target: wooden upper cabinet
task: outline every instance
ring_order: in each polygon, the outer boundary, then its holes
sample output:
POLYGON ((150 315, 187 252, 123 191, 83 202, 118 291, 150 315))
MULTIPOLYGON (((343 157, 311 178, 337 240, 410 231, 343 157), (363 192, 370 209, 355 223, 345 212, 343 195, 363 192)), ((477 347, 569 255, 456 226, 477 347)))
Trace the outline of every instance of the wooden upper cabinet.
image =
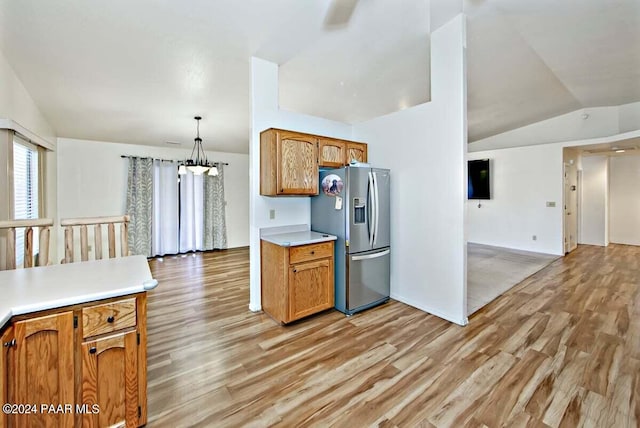
POLYGON ((82 361, 82 403, 87 406, 88 411, 83 415, 83 427, 96 427, 119 426, 134 427, 138 426, 138 372, 137 331, 130 331, 111 336, 83 343, 81 347, 82 361), (96 404, 99 412, 92 412, 96 404))
POLYGON ((261 133, 261 194, 266 196, 287 195, 318 195, 318 154, 317 137, 311 135, 274 129, 270 129, 261 133))
MULTIPOLYGON (((9 326, 0 336, 0 404, 11 403, 16 403, 11 386, 13 378, 10 374, 12 372, 13 354, 15 348, 15 344, 13 331, 13 327, 9 326)), ((4 412, 0 412, 0 427, 8 427, 9 425, 8 415, 4 412)))
MULTIPOLYGON (((16 344, 15 369, 8 376, 15 376, 15 403, 28 403, 45 404, 64 407, 75 402, 74 391, 74 339, 73 312, 69 311, 62 313, 15 322, 14 329, 16 344)), ((70 412, 41 412, 39 408, 36 414, 16 415, 16 427, 34 426, 67 427, 74 427, 74 414, 70 412)))
POLYGON ((349 164, 353 160, 360 162, 367 162, 367 144, 363 143, 349 142, 347 143, 346 154, 347 156, 345 164, 349 164))
POLYGON ((327 167, 331 168, 336 167, 341 167, 345 164, 347 143, 341 140, 319 137, 318 140, 318 162, 320 167, 327 167))

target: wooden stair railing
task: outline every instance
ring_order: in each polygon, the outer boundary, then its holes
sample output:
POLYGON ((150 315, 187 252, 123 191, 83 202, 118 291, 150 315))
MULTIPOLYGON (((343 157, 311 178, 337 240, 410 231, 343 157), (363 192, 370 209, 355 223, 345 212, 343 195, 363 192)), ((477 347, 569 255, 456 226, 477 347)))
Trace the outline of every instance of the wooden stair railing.
POLYGON ((49 264, 49 253, 50 229, 53 225, 53 219, 27 219, 23 220, 12 220, 0 221, 0 230, 7 230, 6 235, 6 270, 16 269, 16 229, 20 228, 24 228, 24 268, 33 267, 34 262, 33 255, 33 228, 39 228, 39 247, 38 266, 45 266, 49 264))
POLYGON ((102 259, 102 226, 107 224, 108 238, 108 246, 109 258, 116 258, 116 247, 115 224, 120 224, 120 248, 121 256, 125 257, 130 255, 127 241, 129 217, 127 214, 123 216, 101 217, 73 218, 61 219, 61 225, 65 231, 65 256, 61 263, 74 263, 74 227, 80 227, 80 245, 81 261, 89 261, 88 226, 94 226, 94 255, 96 260, 102 259))

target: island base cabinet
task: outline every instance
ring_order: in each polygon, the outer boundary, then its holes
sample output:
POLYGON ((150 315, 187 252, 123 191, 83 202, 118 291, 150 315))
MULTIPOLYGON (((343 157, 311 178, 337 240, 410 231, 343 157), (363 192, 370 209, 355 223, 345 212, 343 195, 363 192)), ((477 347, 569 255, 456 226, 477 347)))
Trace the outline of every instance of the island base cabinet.
POLYGON ((0 428, 45 427, 139 427, 147 423, 147 383, 146 293, 107 299, 29 314, 14 316, 1 332, 0 363, 0 401, 19 405, 29 404, 31 411, 16 410, 14 414, 0 413, 0 428))
MULTIPOLYGON (((9 326, 0 336, 0 404, 10 403, 14 402, 13 397, 14 391, 10 382, 11 378, 9 375, 14 359, 15 340, 12 326, 9 326)), ((4 412, 0 412, 0 428, 9 427, 9 416, 4 412)))
POLYGON ((74 403, 74 319, 72 310, 52 315, 16 322, 14 326, 15 340, 15 390, 13 396, 16 404, 26 404, 38 406, 35 411, 14 415, 15 427, 74 427, 74 413, 70 411, 56 411, 74 403), (42 405, 50 406, 46 410, 42 405))
POLYGON ((137 331, 132 331, 83 343, 81 348, 82 360, 82 401, 88 410, 83 416, 82 427, 106 427, 116 426, 137 427, 139 415, 138 400, 138 354, 137 331), (96 413, 91 409, 100 409, 96 413))

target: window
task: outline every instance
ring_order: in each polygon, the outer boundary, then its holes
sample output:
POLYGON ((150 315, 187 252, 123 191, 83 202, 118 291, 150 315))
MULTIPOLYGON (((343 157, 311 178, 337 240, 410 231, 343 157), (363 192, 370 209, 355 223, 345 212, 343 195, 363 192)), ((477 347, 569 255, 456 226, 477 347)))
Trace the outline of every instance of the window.
MULTIPOLYGON (((38 150, 32 145, 16 136, 13 145, 13 170, 14 192, 14 219, 34 219, 39 218, 39 161, 38 150)), ((16 230, 16 265, 22 265, 24 254, 24 229, 21 228, 16 230)), ((34 254, 37 254, 38 246, 37 238, 38 234, 34 233, 34 254)))

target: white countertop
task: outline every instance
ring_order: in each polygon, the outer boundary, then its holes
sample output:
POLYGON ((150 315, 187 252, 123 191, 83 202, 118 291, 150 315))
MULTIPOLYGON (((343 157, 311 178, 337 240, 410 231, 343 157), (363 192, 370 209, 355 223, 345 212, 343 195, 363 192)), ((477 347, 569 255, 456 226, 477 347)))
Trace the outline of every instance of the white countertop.
POLYGON ((303 245, 336 240, 337 236, 306 230, 308 231, 303 231, 293 232, 264 235, 260 238, 277 245, 286 247, 303 245))
POLYGON ((0 328, 13 316, 66 306, 142 292, 155 288, 158 282, 152 278, 146 257, 138 255, 135 256, 22 269, 0 271, 0 328))

